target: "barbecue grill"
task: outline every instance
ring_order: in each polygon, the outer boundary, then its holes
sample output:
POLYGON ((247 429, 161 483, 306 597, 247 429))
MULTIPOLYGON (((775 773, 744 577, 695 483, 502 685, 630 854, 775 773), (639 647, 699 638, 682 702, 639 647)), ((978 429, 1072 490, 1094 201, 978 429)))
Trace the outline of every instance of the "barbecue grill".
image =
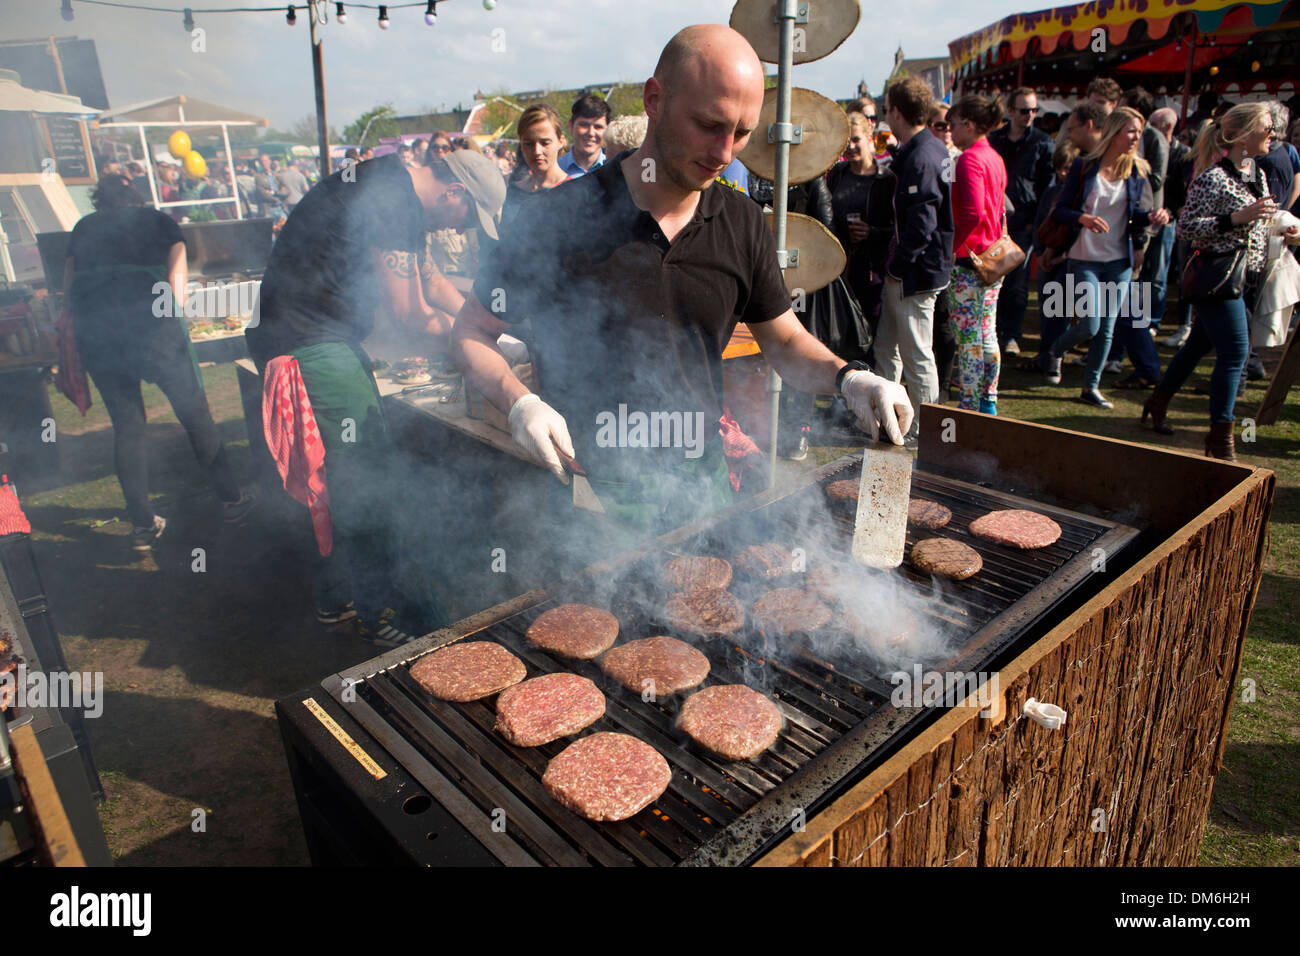
MULTIPOLYGON (((321 682, 335 704, 401 765, 390 800, 363 799, 396 830, 419 831, 419 814, 436 803, 441 830, 397 839, 406 858, 419 863, 446 862, 447 830, 478 844, 490 860, 509 865, 739 865, 752 862, 879 765, 942 711, 938 707, 894 706, 890 673, 897 663, 876 658, 839 620, 818 631, 770 637, 752 624, 729 638, 691 639, 712 663, 706 685, 744 683, 774 698, 786 721, 777 744, 751 762, 729 762, 699 749, 673 727, 682 695, 649 701, 618 686, 593 664, 554 657, 528 643, 523 634, 538 615, 557 604, 576 602, 608 607, 620 618, 620 641, 675 631, 661 618, 668 591, 657 582, 657 569, 675 554, 708 554, 731 558, 747 544, 773 540, 806 553, 807 564, 823 563, 864 576, 887 574, 856 568, 849 556, 854 518, 826 507, 823 487, 833 481, 859 475, 860 454, 823 466, 799 483, 757 497, 544 591, 535 591, 321 682), (674 773, 667 792, 650 807, 620 823, 591 823, 559 805, 539 782, 548 761, 572 740, 565 739, 537 748, 514 748, 493 731, 495 716, 490 700, 458 704, 434 699, 410 677, 409 666, 425 653, 469 636, 502 644, 526 662, 530 676, 567 670, 591 678, 607 693, 607 714, 584 733, 615 730, 647 741, 667 759, 674 773), (414 805, 407 789, 419 789, 414 805)), ((944 638, 927 644, 926 671, 980 676, 974 686, 1083 595, 1095 589, 1140 532, 1131 524, 951 477, 915 472, 911 494, 949 507, 953 521, 934 534, 962 541, 980 552, 984 570, 967 581, 938 583, 906 566, 888 574, 898 598, 916 610, 917 630, 944 638), (1063 528, 1059 541, 1047 548, 1023 551, 974 538, 965 529, 979 515, 1002 508, 1026 508, 1051 516, 1063 528)), ((304 819, 320 820, 324 810, 304 804, 309 761, 302 755, 302 695, 278 705, 304 819)), ((748 607, 761 591, 799 581, 756 582, 739 576, 731 587, 748 607)))

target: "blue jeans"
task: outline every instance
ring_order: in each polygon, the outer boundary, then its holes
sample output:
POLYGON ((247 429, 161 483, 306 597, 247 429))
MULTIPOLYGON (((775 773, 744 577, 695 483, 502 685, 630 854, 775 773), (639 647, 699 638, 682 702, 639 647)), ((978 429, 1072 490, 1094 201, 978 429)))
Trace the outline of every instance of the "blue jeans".
POLYGON ((1117 315, 1126 310, 1132 271, 1128 257, 1106 262, 1092 262, 1068 259, 1064 268, 1067 275, 1065 303, 1068 315, 1078 320, 1059 337, 1051 351, 1061 357, 1072 347, 1090 339, 1092 343, 1086 360, 1084 390, 1094 390, 1098 388, 1113 335, 1117 315))
POLYGON ((1229 300, 1197 304, 1192 307, 1192 325, 1188 340, 1171 361, 1159 388, 1172 392, 1178 391, 1191 374, 1199 360, 1213 348, 1217 354, 1210 384, 1210 416, 1212 422, 1230 422, 1234 420, 1233 411, 1239 382, 1249 350, 1248 316, 1242 297, 1229 300))
POLYGON ((1151 283, 1150 318, 1152 326, 1158 331, 1165 314, 1166 306, 1167 281, 1175 238, 1175 225, 1171 223, 1159 228, 1158 232, 1152 237, 1147 247, 1147 255, 1140 278, 1151 283))

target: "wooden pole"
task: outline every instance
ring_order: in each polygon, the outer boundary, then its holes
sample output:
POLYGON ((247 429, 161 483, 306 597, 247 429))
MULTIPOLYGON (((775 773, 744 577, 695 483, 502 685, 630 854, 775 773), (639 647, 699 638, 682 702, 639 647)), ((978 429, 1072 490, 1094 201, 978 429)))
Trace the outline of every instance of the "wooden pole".
POLYGON ((318 31, 318 26, 324 17, 324 3, 319 0, 312 0, 310 7, 310 35, 312 47, 312 58, 316 108, 319 157, 319 174, 322 179, 330 174, 329 142, 325 90, 324 84, 322 43, 318 31))

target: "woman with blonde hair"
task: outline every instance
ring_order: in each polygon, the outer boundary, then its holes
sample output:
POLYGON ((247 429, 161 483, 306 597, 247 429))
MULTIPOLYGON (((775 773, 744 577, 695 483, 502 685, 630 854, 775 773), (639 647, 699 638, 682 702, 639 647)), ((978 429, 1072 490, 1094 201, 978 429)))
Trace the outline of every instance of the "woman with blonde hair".
MULTIPOLYGON (((1148 179, 1149 165, 1136 153, 1146 123, 1140 113, 1128 107, 1117 107, 1107 118, 1098 146, 1072 163, 1050 218, 1075 230, 1067 248, 1066 281, 1063 292, 1051 297, 1041 307, 1062 310, 1073 324, 1052 345, 1047 375, 1059 378, 1062 356, 1075 345, 1091 339, 1080 401, 1105 409, 1114 407, 1098 390, 1118 316, 1142 305, 1130 296, 1135 242, 1143 242, 1148 225, 1165 225, 1170 219, 1166 209, 1152 211, 1153 193, 1148 179)), ((1149 336, 1142 336, 1152 355, 1138 354, 1136 363, 1148 368, 1155 352, 1149 336)))
MULTIPOLYGON (((1203 289, 1218 284, 1220 290, 1194 302, 1191 333, 1143 409, 1142 422, 1152 416, 1154 430, 1162 434, 1174 433, 1165 420, 1168 403, 1186 381, 1201 358, 1213 348, 1217 356, 1210 384, 1210 431, 1205 440, 1205 455, 1234 461, 1233 412, 1238 384, 1249 349, 1248 313, 1244 303, 1265 265, 1269 222, 1278 209, 1255 158, 1267 153, 1274 126, 1266 103, 1239 104, 1203 129, 1196 143, 1193 180, 1177 225, 1178 238, 1190 243, 1192 254, 1184 272, 1184 287, 1191 283, 1203 289)), ((1284 234, 1289 242, 1300 240, 1300 226, 1291 226, 1284 234)))
POLYGON ((566 145, 563 123, 558 113, 550 106, 540 103, 526 108, 517 122, 516 135, 519 141, 516 173, 507 181, 507 190, 501 214, 501 226, 505 225, 517 213, 520 202, 543 190, 553 188, 569 178, 557 162, 566 145))

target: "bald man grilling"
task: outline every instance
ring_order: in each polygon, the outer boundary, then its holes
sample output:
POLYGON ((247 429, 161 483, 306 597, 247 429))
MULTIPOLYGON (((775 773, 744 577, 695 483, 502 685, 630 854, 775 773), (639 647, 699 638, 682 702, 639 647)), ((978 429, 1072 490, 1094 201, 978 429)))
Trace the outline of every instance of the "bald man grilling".
POLYGON ((642 94, 649 127, 643 145, 529 202, 487 261, 454 327, 455 349, 464 370, 495 406, 508 413, 515 442, 532 460, 566 480, 558 449, 582 464, 608 514, 634 527, 658 532, 701 517, 733 500, 718 428, 722 410, 722 352, 737 322, 747 322, 766 358, 793 387, 812 394, 841 391, 866 430, 901 444, 913 414, 904 388, 837 357, 804 329, 794 313, 778 266, 774 238, 758 207, 741 195, 713 184, 757 127, 765 82, 761 63, 744 37, 724 25, 700 25, 684 29, 667 44, 642 94), (534 394, 514 375, 495 344, 498 336, 526 318, 532 322, 540 394, 534 394))

